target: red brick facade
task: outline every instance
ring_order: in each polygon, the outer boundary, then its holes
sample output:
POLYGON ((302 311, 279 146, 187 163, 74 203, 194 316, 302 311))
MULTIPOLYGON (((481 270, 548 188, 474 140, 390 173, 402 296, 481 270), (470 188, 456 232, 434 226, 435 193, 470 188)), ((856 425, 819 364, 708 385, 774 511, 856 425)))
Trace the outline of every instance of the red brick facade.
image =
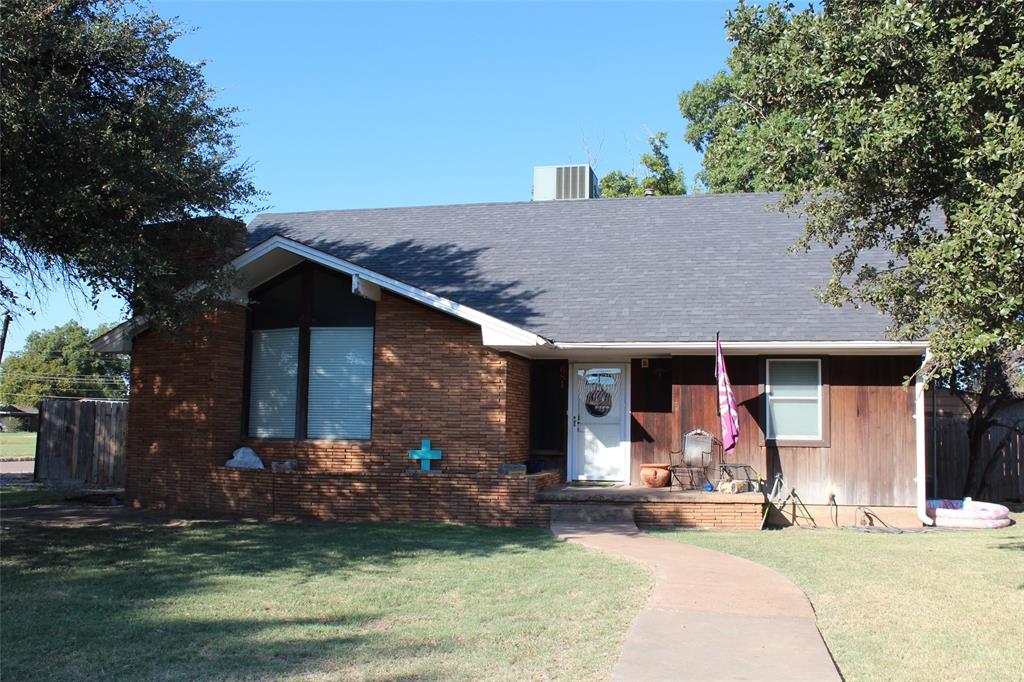
POLYGON ((760 502, 745 502, 739 503, 730 502, 690 502, 681 504, 668 502, 643 502, 634 505, 634 516, 637 524, 645 526, 686 527, 695 528, 757 530, 761 528, 764 505, 760 502))
POLYGON ((435 520, 504 525, 546 525, 547 509, 533 501, 535 490, 558 483, 558 475, 549 473, 517 478, 497 474, 499 463, 525 463, 529 455, 530 362, 483 347, 479 328, 386 292, 376 309, 371 441, 293 441, 242 437, 245 333, 245 309, 229 305, 190 334, 171 338, 148 331, 135 339, 132 357, 132 385, 127 444, 127 495, 132 504, 201 512, 206 511, 261 515, 296 515, 347 520, 435 520), (243 444, 254 448, 267 467, 275 460, 298 459, 298 472, 238 471, 222 467, 234 449, 243 444), (445 454, 433 476, 408 472, 418 465, 407 457, 407 450, 418 447, 421 438, 428 438, 445 454))

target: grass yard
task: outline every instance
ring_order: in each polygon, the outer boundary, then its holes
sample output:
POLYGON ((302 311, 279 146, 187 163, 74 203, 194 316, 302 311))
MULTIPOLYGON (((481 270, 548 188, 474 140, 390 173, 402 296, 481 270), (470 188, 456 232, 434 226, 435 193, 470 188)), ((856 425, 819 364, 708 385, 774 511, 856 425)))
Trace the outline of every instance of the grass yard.
POLYGON ((41 489, 21 487, 6 487, 0 489, 0 509, 6 509, 33 506, 41 504, 50 504, 63 502, 66 497, 63 493, 41 489))
POLYGON ((7 519, 2 531, 2 656, 0 675, 4 680, 353 679, 357 680, 607 678, 629 626, 654 581, 645 568, 556 541, 542 529, 494 529, 426 524, 395 525, 271 524, 184 522, 163 526, 126 524, 72 528, 32 527, 7 519))
POLYGON ((1024 680, 1024 514, 1014 514, 1016 525, 1000 530, 881 535, 839 530, 792 530, 760 532, 657 531, 658 536, 737 555, 773 567, 794 580, 809 596, 817 613, 818 624, 844 676, 847 681, 1024 680))
POLYGON ((30 432, 0 432, 0 460, 19 459, 34 459, 35 453, 36 433, 30 432))

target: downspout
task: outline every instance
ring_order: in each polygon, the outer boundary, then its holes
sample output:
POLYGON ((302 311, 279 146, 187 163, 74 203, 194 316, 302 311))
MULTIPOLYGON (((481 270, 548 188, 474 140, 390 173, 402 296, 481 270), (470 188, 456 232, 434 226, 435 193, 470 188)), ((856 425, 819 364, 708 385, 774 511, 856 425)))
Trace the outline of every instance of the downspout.
MULTIPOLYGON (((916 450, 916 491, 917 515, 922 524, 926 526, 934 526, 934 520, 927 516, 926 503, 927 496, 926 479, 926 449, 925 426, 925 385, 923 372, 919 370, 915 379, 915 428, 916 450)), ((930 350, 926 349, 921 369, 927 365, 931 357, 930 350)))

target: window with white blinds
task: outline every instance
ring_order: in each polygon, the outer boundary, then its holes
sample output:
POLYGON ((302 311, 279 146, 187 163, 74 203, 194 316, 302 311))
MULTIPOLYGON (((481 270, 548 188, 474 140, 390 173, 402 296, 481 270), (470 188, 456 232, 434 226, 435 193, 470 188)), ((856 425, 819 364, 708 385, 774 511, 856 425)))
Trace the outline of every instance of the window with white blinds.
POLYGON ((370 439, 371 429, 373 354, 373 327, 311 327, 310 332, 307 437, 314 439, 370 439))
POLYGON ((767 438, 772 439, 814 440, 822 437, 822 388, 821 361, 817 359, 767 359, 765 392, 768 400, 767 438))
POLYGON ((295 437, 295 423, 297 392, 297 380, 299 360, 299 328, 254 330, 252 334, 249 411, 249 435, 253 437, 290 438, 295 437))
POLYGON ((353 294, 351 277, 304 261, 250 291, 249 329, 251 333, 249 363, 250 385, 246 432, 249 437, 263 438, 369 440, 371 435, 372 388, 375 302, 353 294))

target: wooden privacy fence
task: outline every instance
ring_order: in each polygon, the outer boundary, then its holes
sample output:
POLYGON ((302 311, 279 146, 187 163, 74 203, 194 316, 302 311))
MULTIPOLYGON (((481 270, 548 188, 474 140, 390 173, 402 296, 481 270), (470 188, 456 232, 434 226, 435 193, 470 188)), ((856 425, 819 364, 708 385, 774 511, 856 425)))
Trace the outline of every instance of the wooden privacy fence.
POLYGON ((99 485, 124 486, 125 439, 128 403, 123 401, 77 400, 46 400, 41 403, 35 462, 35 478, 39 480, 69 482, 73 481, 99 485))
MULTIPOLYGON (((934 440, 933 435, 933 418, 926 419, 926 436, 928 447, 930 468, 934 469, 934 484, 932 496, 942 498, 962 498, 968 466, 968 444, 966 418, 956 415, 940 415, 934 417, 934 440)), ((992 464, 981 491, 982 499, 999 502, 1024 500, 1024 438, 1018 433, 1012 433, 1008 442, 992 464)), ((1001 442, 1009 429, 994 426, 984 437, 985 448, 982 462, 988 462, 995 446, 1001 442)), ((1005 415, 1007 419, 1013 420, 1024 416, 1024 406, 1018 406, 1005 415)))

